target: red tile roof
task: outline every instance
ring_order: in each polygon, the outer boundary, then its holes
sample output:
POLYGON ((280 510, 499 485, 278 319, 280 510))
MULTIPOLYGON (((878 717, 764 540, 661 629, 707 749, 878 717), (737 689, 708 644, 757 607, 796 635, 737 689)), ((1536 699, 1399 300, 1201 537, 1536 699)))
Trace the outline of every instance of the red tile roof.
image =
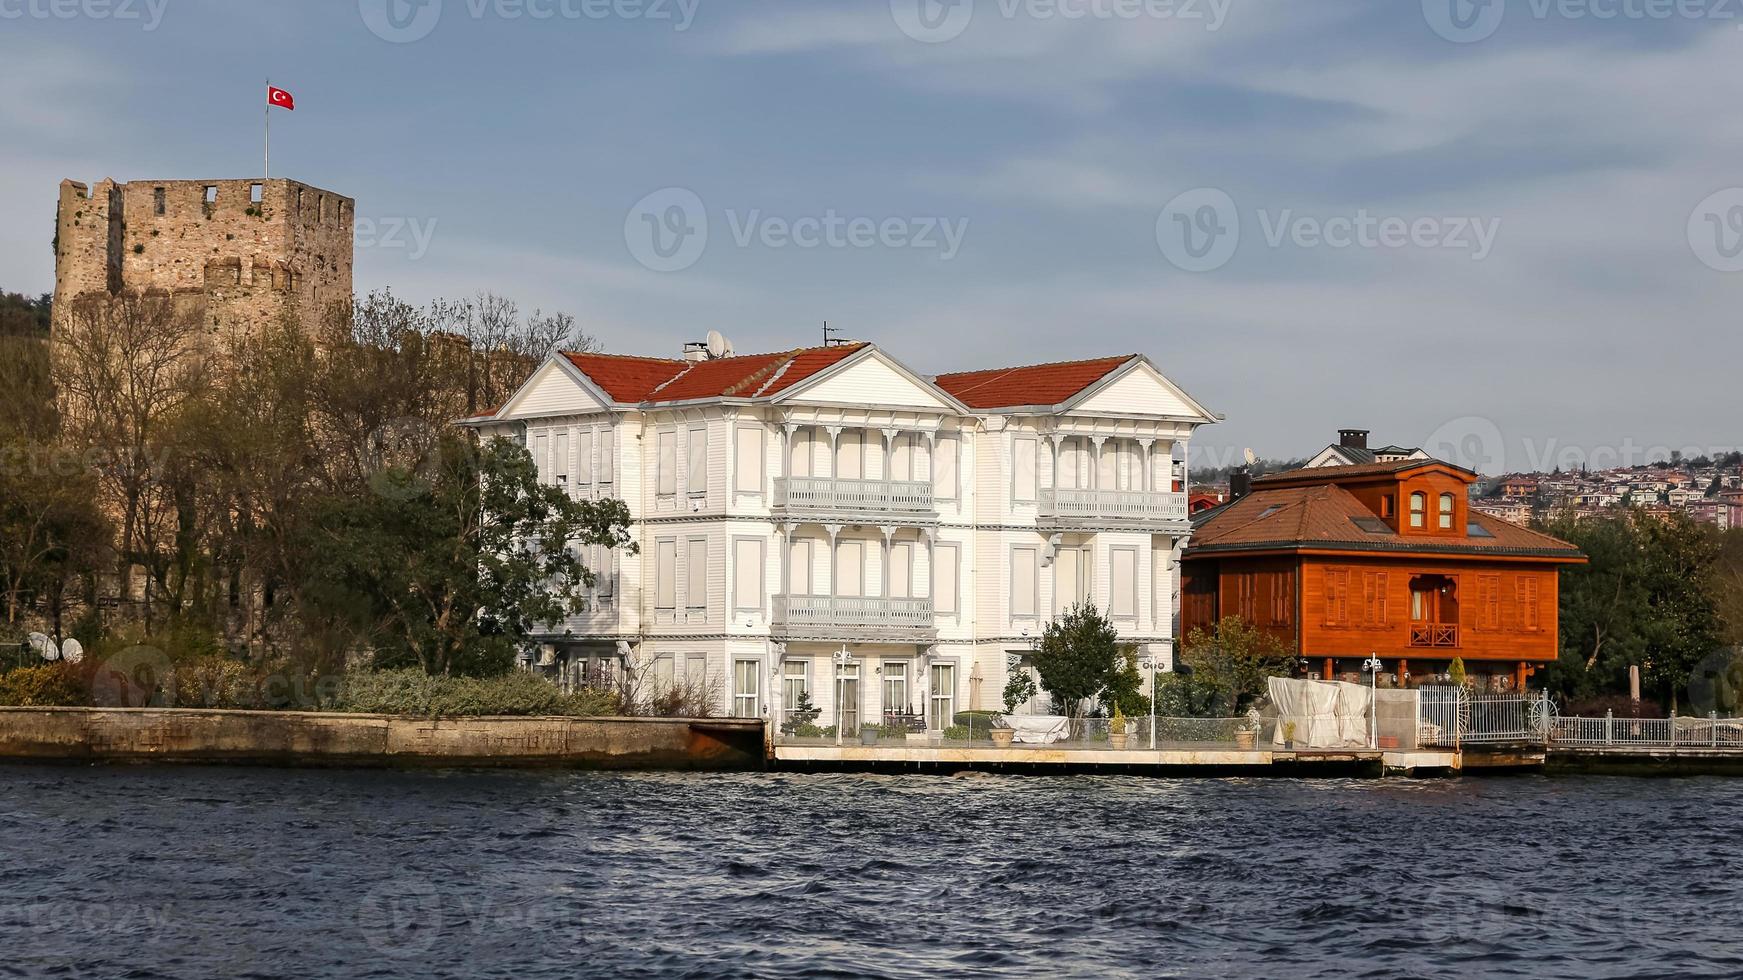
POLYGON ((1389 552, 1518 555, 1579 560, 1583 557, 1576 547, 1559 539, 1473 511, 1469 515, 1469 524, 1485 533, 1453 535, 1399 535, 1351 494, 1338 486, 1321 485, 1260 490, 1209 514, 1195 528, 1187 557, 1233 551, 1288 550, 1311 548, 1389 552))
POLYGON ((943 389, 971 408, 989 409, 1062 404, 1133 359, 1136 354, 1098 359, 976 371, 941 375, 934 380, 943 389))
POLYGON ((1305 467, 1266 475, 1253 479, 1253 486, 1257 488, 1273 485, 1330 484, 1346 480, 1395 475, 1423 468, 1444 467, 1465 475, 1474 481, 1476 474, 1456 465, 1433 459, 1410 459, 1396 461, 1317 467, 1305 467))
POLYGON ((863 350, 866 344, 850 344, 766 354, 746 355, 703 361, 565 352, 564 357, 619 404, 668 403, 720 397, 769 398, 863 350))

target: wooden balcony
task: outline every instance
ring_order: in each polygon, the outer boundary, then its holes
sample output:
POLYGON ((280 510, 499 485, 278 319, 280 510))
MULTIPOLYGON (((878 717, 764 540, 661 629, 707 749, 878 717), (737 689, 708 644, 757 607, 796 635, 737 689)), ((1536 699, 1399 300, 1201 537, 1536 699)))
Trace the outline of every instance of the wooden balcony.
POLYGON ((1410 646, 1418 648, 1455 648, 1459 646, 1459 626, 1452 624, 1411 624, 1410 646))
POLYGON ((933 600, 929 598, 903 598, 832 596, 774 596, 773 601, 773 631, 777 636, 802 639, 844 639, 909 643, 929 639, 936 635, 933 600))
POLYGON ((932 486, 927 482, 863 479, 842 479, 827 477, 784 477, 773 480, 773 509, 787 513, 826 516, 831 515, 936 519, 936 512, 932 486))
POLYGON ((1043 489, 1039 496, 1039 514, 1044 519, 1072 525, 1095 524, 1110 524, 1140 526, 1190 526, 1187 495, 1182 493, 1151 491, 1079 489, 1043 489))

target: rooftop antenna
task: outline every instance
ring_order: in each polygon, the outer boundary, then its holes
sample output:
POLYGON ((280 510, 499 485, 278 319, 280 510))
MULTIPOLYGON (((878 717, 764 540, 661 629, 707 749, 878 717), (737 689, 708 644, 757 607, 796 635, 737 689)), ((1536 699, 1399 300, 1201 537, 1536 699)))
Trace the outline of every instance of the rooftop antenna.
POLYGON ((840 328, 831 327, 826 319, 823 323, 823 343, 825 347, 835 346, 845 342, 837 336, 841 333, 840 328))

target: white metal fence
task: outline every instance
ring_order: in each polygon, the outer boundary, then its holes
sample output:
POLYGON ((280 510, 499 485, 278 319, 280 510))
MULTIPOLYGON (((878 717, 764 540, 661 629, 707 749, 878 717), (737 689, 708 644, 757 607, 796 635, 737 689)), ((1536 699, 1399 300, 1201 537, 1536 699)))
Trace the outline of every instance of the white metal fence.
POLYGON ((1599 747, 1743 749, 1743 720, 1710 718, 1649 719, 1617 718, 1611 713, 1602 718, 1567 717, 1556 719, 1550 737, 1550 743, 1573 746, 1599 747))
POLYGON ((1456 687, 1424 687, 1422 691, 1421 745, 1456 748, 1467 745, 1521 744, 1602 747, 1743 749, 1743 719, 1700 718, 1646 719, 1615 717, 1612 712, 1603 717, 1560 717, 1547 693, 1478 695, 1456 687))

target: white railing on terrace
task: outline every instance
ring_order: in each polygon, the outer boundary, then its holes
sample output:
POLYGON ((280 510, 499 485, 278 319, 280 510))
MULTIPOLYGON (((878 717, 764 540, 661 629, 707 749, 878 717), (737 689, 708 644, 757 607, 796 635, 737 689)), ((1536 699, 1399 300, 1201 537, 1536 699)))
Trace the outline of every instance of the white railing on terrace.
POLYGON ((1557 718, 1551 732, 1551 742, 1557 744, 1594 747, 1743 748, 1743 720, 1710 718, 1644 719, 1609 716, 1602 718, 1571 717, 1557 718))
POLYGON ((826 511, 845 511, 859 513, 920 514, 935 512, 933 487, 927 482, 865 479, 842 479, 826 477, 783 477, 774 479, 773 507, 791 510, 826 511))
POLYGON ((819 596, 775 596, 773 602, 773 619, 776 624, 790 628, 810 629, 931 630, 934 626, 934 604, 931 598, 819 596))
POLYGON ((1043 489, 1039 495, 1039 510, 1042 515, 1056 518, 1155 521, 1188 521, 1188 497, 1183 493, 1152 491, 1081 489, 1043 489))

